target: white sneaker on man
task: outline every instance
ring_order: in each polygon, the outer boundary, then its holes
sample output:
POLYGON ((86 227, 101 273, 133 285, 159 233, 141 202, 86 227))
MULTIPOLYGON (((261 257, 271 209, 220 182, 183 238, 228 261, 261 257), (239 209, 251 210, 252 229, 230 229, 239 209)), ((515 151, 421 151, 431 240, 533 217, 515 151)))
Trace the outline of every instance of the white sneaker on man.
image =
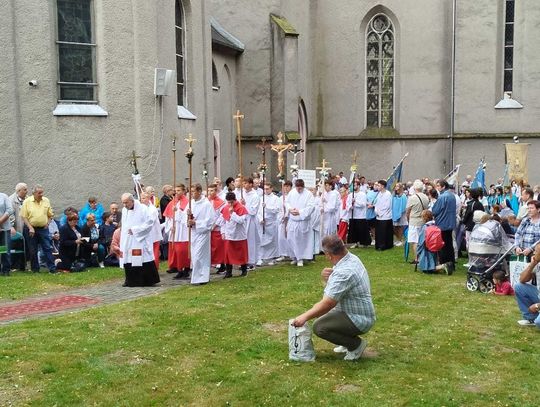
POLYGON ((262 260, 258 260, 256 264, 257 267, 261 267, 263 265, 263 261, 262 260))
POLYGON ((302 260, 301 260, 297 262, 297 267, 303 267, 304 265, 302 260))
POLYGON ((293 260, 289 263, 292 265, 296 265, 297 263, 297 261, 295 260, 293 260))
POLYGON ((285 259, 285 257, 281 256, 279 257, 274 261, 279 262, 286 260, 285 259))
POLYGON ((532 321, 525 319, 521 319, 523 320, 518 320, 517 323, 522 326, 535 326, 535 323, 532 321))
POLYGON ((333 349, 333 351, 336 353, 344 353, 348 352, 348 349, 346 347, 342 346, 338 346, 333 349))
POLYGON ((344 360, 355 360, 359 359, 367 346, 367 341, 361 338, 361 342, 358 348, 352 351, 347 351, 344 360))

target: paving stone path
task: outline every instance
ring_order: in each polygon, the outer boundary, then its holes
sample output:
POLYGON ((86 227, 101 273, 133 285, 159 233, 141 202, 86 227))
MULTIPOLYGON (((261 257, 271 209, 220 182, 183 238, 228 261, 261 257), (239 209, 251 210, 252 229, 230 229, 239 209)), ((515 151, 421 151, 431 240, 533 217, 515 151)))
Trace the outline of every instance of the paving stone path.
MULTIPOLYGON (((0 303, 0 325, 4 325, 18 321, 47 317, 69 313, 92 307, 121 302, 158 294, 175 287, 191 284, 189 280, 174 280, 172 274, 160 273, 161 282, 154 287, 122 287, 122 279, 101 284, 48 294, 43 296, 32 297, 17 301, 4 302, 0 303)), ((210 277, 210 282, 223 279, 223 275, 219 275, 212 273, 210 277)))

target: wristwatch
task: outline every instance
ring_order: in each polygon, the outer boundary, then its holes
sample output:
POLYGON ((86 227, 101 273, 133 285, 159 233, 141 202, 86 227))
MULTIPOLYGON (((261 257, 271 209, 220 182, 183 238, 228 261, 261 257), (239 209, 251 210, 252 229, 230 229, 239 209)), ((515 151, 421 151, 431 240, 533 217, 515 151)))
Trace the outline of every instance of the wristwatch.
POLYGON ((536 309, 538 313, 540 310, 540 303, 536 303, 535 306, 536 304, 536 309))

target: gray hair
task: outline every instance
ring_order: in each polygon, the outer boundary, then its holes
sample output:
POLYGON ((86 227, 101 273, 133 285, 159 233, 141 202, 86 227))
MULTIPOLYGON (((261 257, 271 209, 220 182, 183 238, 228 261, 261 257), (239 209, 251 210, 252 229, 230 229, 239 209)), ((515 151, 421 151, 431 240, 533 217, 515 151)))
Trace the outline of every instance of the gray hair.
POLYGON ((121 195, 122 202, 125 198, 126 199, 133 201, 136 199, 134 198, 133 194, 129 193, 125 193, 121 195))
POLYGON ((18 192, 23 189, 25 188, 28 189, 28 187, 26 183, 18 183, 15 188, 15 191, 18 192))
POLYGON ((37 190, 44 190, 43 186, 39 184, 37 184, 33 187, 32 192, 33 193, 37 192, 37 190))
POLYGON ((346 249, 344 244, 340 237, 336 234, 335 234, 325 236, 322 240, 322 247, 324 252, 331 255, 338 255, 346 253, 346 249))
POLYGON ((418 179, 416 180, 415 180, 413 184, 414 190, 418 192, 422 192, 424 187, 424 185, 422 181, 418 179))

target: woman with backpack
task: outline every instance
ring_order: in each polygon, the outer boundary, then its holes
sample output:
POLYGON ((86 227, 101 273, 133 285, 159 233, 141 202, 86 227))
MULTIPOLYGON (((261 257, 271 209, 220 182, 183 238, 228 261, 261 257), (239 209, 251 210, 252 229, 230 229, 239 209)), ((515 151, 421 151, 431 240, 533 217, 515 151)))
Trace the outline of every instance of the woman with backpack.
POLYGON ((438 264, 438 251, 444 246, 444 242, 442 238, 442 232, 435 224, 434 218, 432 212, 428 210, 421 211, 424 224, 420 230, 417 249, 418 259, 418 266, 423 273, 430 274, 444 274, 451 275, 454 269, 446 264, 438 264))

